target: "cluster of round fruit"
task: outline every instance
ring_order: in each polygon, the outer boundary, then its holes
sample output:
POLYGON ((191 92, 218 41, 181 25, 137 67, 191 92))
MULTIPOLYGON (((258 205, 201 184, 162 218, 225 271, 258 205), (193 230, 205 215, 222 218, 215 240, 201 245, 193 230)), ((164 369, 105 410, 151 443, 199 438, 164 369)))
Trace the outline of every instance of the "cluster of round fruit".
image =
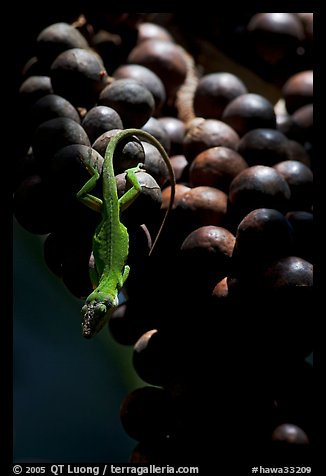
MULTIPOLYGON (((25 64, 19 94, 20 112, 27 126, 18 143, 15 170, 14 214, 19 223, 31 233, 48 234, 44 244, 44 260, 74 295, 82 299, 92 291, 88 271, 94 230, 101 217, 77 201, 76 194, 89 177, 85 164, 90 163, 101 171, 106 146, 119 129, 140 128, 155 136, 168 152, 177 180, 174 205, 154 253, 147 255, 168 204, 171 190, 168 173, 160 154, 152 145, 136 138, 123 143, 113 158, 119 195, 126 191, 125 169, 144 162, 146 171, 138 173, 143 194, 121 216, 130 233, 130 275, 125 286, 128 300, 117 308, 108 325, 117 343, 134 346, 133 367, 148 386, 135 389, 121 405, 121 421, 126 433, 139 442, 131 456, 130 462, 185 463, 222 459, 226 448, 246 456, 249 463, 258 455, 299 457, 308 453, 312 440, 311 367, 305 359, 312 353, 312 290, 313 234, 312 229, 313 163, 313 70, 299 71, 287 79, 280 90, 280 100, 276 105, 254 91, 241 78, 227 71, 204 71, 200 77, 193 56, 163 27, 145 20, 146 14, 117 14, 96 15, 89 10, 73 24, 54 23, 40 32, 35 45, 35 56, 25 64)), ((102 197, 100 180, 93 194, 102 197)))

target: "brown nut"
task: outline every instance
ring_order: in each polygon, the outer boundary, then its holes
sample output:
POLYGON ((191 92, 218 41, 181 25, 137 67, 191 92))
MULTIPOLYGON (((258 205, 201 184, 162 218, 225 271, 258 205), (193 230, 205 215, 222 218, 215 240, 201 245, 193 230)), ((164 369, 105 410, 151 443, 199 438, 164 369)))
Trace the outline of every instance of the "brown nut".
POLYGON ((295 74, 288 79, 283 86, 282 91, 282 95, 285 101, 286 108, 289 114, 293 114, 296 110, 305 105, 313 103, 313 70, 306 70, 295 74))
POLYGON ((222 146, 230 148, 234 150, 236 149, 239 141, 239 137, 235 130, 223 122, 218 120, 212 119, 195 118, 192 122, 184 138, 184 154, 189 162, 191 163, 198 154, 205 150, 213 147, 222 146))
POLYGON ((198 289, 203 286, 212 288, 216 282, 227 276, 230 270, 231 262, 231 258, 235 242, 235 238, 233 234, 224 228, 210 225, 198 228, 189 234, 181 245, 181 255, 185 269, 187 270, 185 274, 185 279, 188 280, 198 289))
POLYGON ((205 74, 199 81, 194 93, 193 104, 195 115, 200 117, 216 119, 220 119, 225 108, 229 102, 239 95, 247 93, 247 89, 244 83, 235 75, 227 72, 222 72, 218 73, 205 74))
POLYGON ((271 166, 288 158, 288 154, 287 150, 288 140, 286 136, 276 129, 259 128, 250 131, 243 135, 238 145, 237 151, 242 156, 249 166, 258 165, 262 165, 271 166))
POLYGON ((185 80, 187 73, 187 66, 182 49, 177 45, 169 41, 166 41, 154 39, 150 39, 142 42, 134 48, 131 51, 127 59, 128 64, 138 64, 146 67, 153 71, 161 80, 163 82, 168 97, 173 96, 177 90, 185 80))
POLYGON ((184 212, 185 219, 188 217, 192 229, 207 225, 221 226, 226 215, 227 211, 227 195, 222 191, 212 187, 200 186, 191 189, 184 194, 180 202, 180 205, 184 212))
POLYGON ((291 193, 288 183, 274 168, 260 165, 256 165, 248 168, 239 173, 233 180, 230 185, 229 198, 231 205, 237 216, 242 218, 252 210, 259 208, 272 208, 282 212, 287 211, 291 193))
POLYGON ((273 168, 281 175, 282 175, 288 184, 291 192, 289 207, 290 210, 303 210, 310 211, 313 203, 313 174, 310 168, 301 162, 294 160, 286 160, 276 164, 273 168))
POLYGON ((255 50, 258 56, 268 63, 274 65, 294 54, 304 38, 304 30, 301 22, 295 14, 291 13, 256 13, 250 20, 247 26, 247 30, 249 33, 255 50))
POLYGON ((257 94, 247 93, 249 94, 244 94, 232 100, 225 108, 222 117, 222 121, 223 121, 235 130, 240 137, 251 130, 259 128, 265 128, 276 129, 276 117, 273 105, 263 96, 257 94))
POLYGON ((196 156, 189 169, 189 180, 192 187, 201 186, 208 186, 217 188, 227 193, 228 193, 230 183, 241 171, 248 167, 246 162, 238 152, 226 147, 221 146, 217 147, 213 147, 205 150, 196 156))

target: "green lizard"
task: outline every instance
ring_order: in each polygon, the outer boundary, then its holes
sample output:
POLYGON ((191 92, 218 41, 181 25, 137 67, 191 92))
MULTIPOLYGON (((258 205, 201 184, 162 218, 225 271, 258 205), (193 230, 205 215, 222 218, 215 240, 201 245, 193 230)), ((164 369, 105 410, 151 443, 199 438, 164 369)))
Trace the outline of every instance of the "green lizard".
POLYGON ((171 188, 171 195, 168 207, 162 223, 149 253, 151 253, 163 228, 166 218, 173 205, 175 186, 175 176, 169 158, 164 148, 153 136, 146 132, 138 129, 125 129, 114 136, 110 141, 107 147, 104 159, 102 172, 103 182, 102 188, 103 194, 103 200, 90 194, 100 176, 99 171, 90 164, 86 164, 87 169, 92 175, 77 194, 77 198, 88 207, 101 213, 101 221, 94 232, 92 245, 95 264, 94 269, 90 268, 90 275, 94 290, 87 298, 85 304, 82 308, 82 330, 84 338, 90 338, 96 335, 104 326, 112 313, 119 303, 118 296, 128 276, 130 268, 127 264, 129 245, 129 237, 127 229, 120 220, 120 215, 137 197, 141 192, 141 187, 136 176, 137 172, 143 169, 143 164, 139 164, 135 167, 126 170, 126 179, 132 186, 122 197, 118 198, 116 182, 113 165, 113 158, 116 147, 122 140, 134 135, 149 142, 157 148, 165 162, 170 176, 171 188))

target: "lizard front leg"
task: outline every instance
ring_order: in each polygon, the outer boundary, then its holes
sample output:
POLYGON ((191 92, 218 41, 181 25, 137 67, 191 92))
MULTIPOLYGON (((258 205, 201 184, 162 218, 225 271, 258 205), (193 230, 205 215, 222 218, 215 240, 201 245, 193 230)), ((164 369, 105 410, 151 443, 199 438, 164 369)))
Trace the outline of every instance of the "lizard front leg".
POLYGON ((138 164, 137 166, 126 170, 126 181, 130 183, 132 186, 128 191, 127 190, 121 198, 120 196, 119 202, 120 212, 122 212, 128 208, 135 200, 139 196, 141 192, 141 186, 136 175, 138 172, 143 170, 143 164, 138 164))

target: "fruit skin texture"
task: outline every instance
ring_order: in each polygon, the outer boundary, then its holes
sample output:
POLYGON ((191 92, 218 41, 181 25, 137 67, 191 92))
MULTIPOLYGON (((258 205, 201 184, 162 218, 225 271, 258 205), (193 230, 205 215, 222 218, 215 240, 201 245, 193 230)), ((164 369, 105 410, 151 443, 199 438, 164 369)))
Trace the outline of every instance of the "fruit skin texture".
POLYGON ((63 52, 56 57, 51 66, 50 75, 54 93, 59 95, 65 98, 69 101, 76 107, 81 107, 90 108, 97 102, 99 93, 106 85, 107 73, 99 56, 89 50, 78 48, 74 48, 63 52))
POLYGON ((212 187, 202 186, 201 186, 190 189, 185 193, 181 199, 180 205, 184 213, 185 221, 187 216, 189 217, 190 225, 193 228, 208 225, 222 226, 227 212, 227 195, 222 191, 212 187))
POLYGON ((295 74, 288 79, 283 86, 282 90, 282 94, 285 101, 285 105, 288 113, 293 114, 297 109, 313 102, 313 70, 307 70, 295 74))
POLYGON ((64 117, 59 117, 42 123, 36 130, 33 139, 32 145, 33 153, 38 164, 45 170, 49 167, 51 158, 59 149, 68 145, 79 144, 90 146, 90 141, 85 131, 80 124, 71 119, 64 117))
POLYGON ((270 265, 264 274, 263 284, 266 289, 293 289, 304 288, 311 289, 313 285, 313 265, 307 261, 301 258, 293 256, 289 256, 282 258, 270 265))
POLYGON ((79 48, 86 49, 89 47, 86 39, 77 29, 67 23, 62 22, 50 25, 42 30, 39 34, 36 41, 36 53, 39 60, 45 65, 50 66, 51 64, 58 55, 64 51, 74 48, 79 48))
POLYGON ((57 117, 67 117, 74 120, 80 125, 80 117, 76 109, 66 99, 54 94, 49 94, 39 99, 32 107, 31 110, 31 120, 35 128, 42 123, 48 120, 53 119, 57 117))
POLYGON ((288 184, 291 191, 290 206, 289 204, 291 210, 304 210, 309 211, 313 203, 313 174, 310 168, 301 162, 293 160, 288 160, 277 163, 274 168, 277 172, 284 177, 288 184))
POLYGON ((183 263, 185 277, 185 281, 190 281, 188 286, 192 285, 197 290, 206 283, 213 290, 214 284, 228 275, 231 267, 231 257, 233 252, 235 241, 234 235, 226 229, 218 226, 207 225, 198 228, 189 234, 185 239, 181 246, 181 256, 183 263))
POLYGON ((240 155, 246 160, 249 166, 260 165, 272 166, 279 162, 289 159, 288 146, 288 140, 286 136, 278 130, 274 129, 258 128, 260 129, 255 129, 248 132, 240 139, 237 150, 240 155))
POLYGON ((187 64, 185 60, 183 50, 177 45, 171 42, 154 39, 142 42, 131 51, 128 57, 127 62, 131 64, 139 64, 148 68, 154 72, 160 78, 164 85, 166 91, 167 97, 173 97, 178 89, 183 83, 187 74, 187 64))
POLYGON ((27 78, 21 85, 19 89, 19 101, 23 108, 27 109, 33 105, 37 100, 45 96, 53 93, 53 90, 50 76, 38 75, 34 75, 27 78))
POLYGON ((271 167, 257 165, 248 168, 238 174, 233 180, 230 185, 229 200, 236 213, 243 218, 248 213, 252 210, 258 208, 274 208, 282 212, 287 211, 288 204, 290 199, 291 193, 289 186, 284 178, 275 170, 271 167))
POLYGON ((127 79, 125 78, 133 79, 141 83, 143 83, 152 94, 155 102, 154 116, 158 116, 165 102, 166 98, 166 93, 165 88, 160 78, 152 71, 144 66, 136 64, 128 64, 126 65, 122 65, 114 71, 113 76, 116 79, 127 79))
POLYGON ((283 62, 295 54, 296 50, 301 43, 304 37, 303 27, 296 14, 290 13, 269 13, 258 13, 252 16, 247 26, 247 30, 250 36, 253 47, 256 52, 257 56, 270 65, 277 65, 283 61, 283 62))
POLYGON ((213 73, 203 76, 199 81, 194 94, 193 105, 196 116, 200 117, 216 119, 220 119, 224 110, 228 103, 236 97, 242 94, 246 94, 248 92, 244 83, 236 76, 230 73, 223 72, 221 73, 213 73))
POLYGON ((288 444, 301 445, 305 445, 309 443, 309 440, 305 432, 301 428, 293 424, 285 423, 280 425, 273 430, 272 437, 273 442, 283 442, 288 444))
POLYGON ((276 128, 276 117, 273 106, 266 98, 258 94, 248 93, 237 97, 226 106, 222 115, 222 120, 235 130, 240 137, 251 130, 259 128, 276 128))
POLYGON ((161 123, 168 134, 170 138, 171 145, 170 152, 171 155, 181 155, 183 151, 183 146, 182 148, 183 140, 185 135, 186 129, 184 122, 172 116, 163 116, 158 119, 160 123, 161 123))
POLYGON ((208 186, 215 187, 227 193, 229 189, 229 185, 236 176, 248 166, 246 162, 239 153, 227 147, 220 146, 218 147, 213 147, 205 150, 196 156, 189 169, 189 180, 192 187, 201 186, 208 186))
POLYGON ((233 128, 221 121, 213 119, 196 118, 190 125, 183 142, 183 149, 185 157, 191 163, 198 154, 207 149, 213 147, 222 146, 230 148, 234 150, 236 149, 239 141, 239 136, 233 128))
POLYGON ((153 96, 147 88, 139 82, 132 79, 119 79, 104 88, 99 97, 99 104, 114 108, 120 116, 125 128, 141 128, 153 114, 155 103, 153 96))
POLYGON ((114 129, 123 129, 123 124, 120 117, 117 112, 113 109, 106 106, 95 106, 89 110, 83 118, 82 125, 88 135, 89 138, 92 144, 99 136, 107 131, 114 129))
POLYGON ((293 229, 289 222, 282 213, 274 209, 260 208, 252 211, 246 215, 240 223, 237 229, 235 245, 233 257, 243 266, 249 269, 252 265, 257 265, 261 266, 264 262, 284 256, 286 256, 292 251, 293 239, 293 229))

